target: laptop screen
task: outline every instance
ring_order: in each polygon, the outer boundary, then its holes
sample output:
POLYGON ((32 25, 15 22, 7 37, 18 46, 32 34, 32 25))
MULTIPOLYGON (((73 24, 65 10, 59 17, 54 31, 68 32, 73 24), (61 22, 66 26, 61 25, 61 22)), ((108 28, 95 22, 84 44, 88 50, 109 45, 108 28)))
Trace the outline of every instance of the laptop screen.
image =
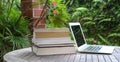
POLYGON ((85 44, 85 42, 84 38, 82 34, 82 32, 79 25, 73 25, 75 26, 71 26, 71 28, 73 32, 76 42, 78 47, 84 44, 85 44))

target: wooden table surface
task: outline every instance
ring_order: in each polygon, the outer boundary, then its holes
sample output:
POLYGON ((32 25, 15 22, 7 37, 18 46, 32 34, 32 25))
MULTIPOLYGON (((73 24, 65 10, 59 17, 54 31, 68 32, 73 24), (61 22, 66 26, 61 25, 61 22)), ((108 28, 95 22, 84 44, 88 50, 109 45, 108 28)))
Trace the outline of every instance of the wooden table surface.
POLYGON ((4 61, 7 62, 120 62, 120 47, 116 47, 114 50, 113 54, 112 55, 100 54, 87 54, 83 53, 85 54, 81 53, 70 54, 64 55, 56 55, 42 56, 36 56, 31 50, 31 48, 28 48, 17 50, 10 52, 5 55, 4 56, 4 61))

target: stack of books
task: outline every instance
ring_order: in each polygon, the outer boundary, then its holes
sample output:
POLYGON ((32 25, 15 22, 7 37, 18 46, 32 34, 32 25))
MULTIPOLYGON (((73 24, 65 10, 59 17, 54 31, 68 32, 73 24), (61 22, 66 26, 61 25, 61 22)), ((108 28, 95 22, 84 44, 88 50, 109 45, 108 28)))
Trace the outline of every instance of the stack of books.
POLYGON ((33 47, 33 52, 37 55, 47 55, 60 54, 66 54, 75 53, 76 52, 75 49, 74 44, 70 39, 69 37, 65 37, 61 38, 43 38, 35 39, 33 40, 33 44, 32 49, 33 47))
POLYGON ((62 54, 67 54, 76 53, 76 51, 74 45, 75 45, 73 41, 71 41, 69 34, 69 29, 67 28, 46 28, 44 29, 34 29, 32 43, 33 43, 32 47, 32 51, 37 55, 47 55, 62 54))

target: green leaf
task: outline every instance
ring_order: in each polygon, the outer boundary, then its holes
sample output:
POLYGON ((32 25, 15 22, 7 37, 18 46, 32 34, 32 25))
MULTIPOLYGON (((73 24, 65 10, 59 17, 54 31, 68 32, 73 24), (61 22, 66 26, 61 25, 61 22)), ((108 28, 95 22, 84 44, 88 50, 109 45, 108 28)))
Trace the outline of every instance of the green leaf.
POLYGON ((74 2, 74 0, 71 0, 70 4, 71 6, 74 2))
POLYGON ((4 38, 3 34, 0 33, 0 37, 4 38))
POLYGON ((83 20, 87 20, 92 21, 93 18, 91 17, 85 17, 81 19, 83 20))
POLYGON ((95 38, 86 38, 86 40, 89 44, 93 43, 94 39, 95 38))
POLYGON ((86 22, 82 25, 86 26, 95 25, 95 22, 91 21, 87 21, 89 22, 86 22))
POLYGON ((112 44, 110 43, 108 43, 110 42, 106 40, 108 39, 106 39, 102 36, 99 34, 98 35, 98 36, 105 44, 110 45, 112 44))
POLYGON ((99 41, 98 40, 97 44, 100 45, 103 43, 99 41))
POLYGON ((87 12, 88 10, 88 9, 84 7, 80 7, 76 9, 76 11, 80 12, 84 13, 82 12, 87 12))
POLYGON ((120 17, 120 14, 118 14, 117 17, 120 17))
POLYGON ((114 37, 120 37, 120 33, 113 33, 109 35, 108 34, 107 38, 114 37))
POLYGON ((103 2, 103 0, 93 0, 93 2, 103 2))
POLYGON ((78 12, 74 12, 72 16, 72 19, 77 19, 80 15, 82 13, 78 12))
POLYGON ((106 22, 110 22, 111 20, 111 18, 109 18, 101 20, 97 23, 100 24, 106 22))
POLYGON ((9 34, 9 35, 13 35, 11 34, 13 33, 10 28, 6 27, 5 28, 9 34))

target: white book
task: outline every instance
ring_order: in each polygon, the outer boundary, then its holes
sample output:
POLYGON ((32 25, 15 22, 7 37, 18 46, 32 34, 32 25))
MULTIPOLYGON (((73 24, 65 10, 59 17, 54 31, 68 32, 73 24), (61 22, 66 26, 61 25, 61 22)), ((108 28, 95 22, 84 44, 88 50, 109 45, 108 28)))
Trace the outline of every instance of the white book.
POLYGON ((50 48, 52 47, 45 48, 41 48, 34 46, 32 46, 32 48, 33 52, 37 55, 50 55, 63 54, 71 54, 76 53, 75 47, 54 47, 50 48))
POLYGON ((32 43, 36 45, 49 44, 73 44, 75 42, 71 41, 70 37, 61 37, 59 38, 38 38, 32 39, 32 43))
POLYGON ((44 44, 34 45, 40 48, 41 47, 66 47, 64 46, 69 47, 76 45, 73 43, 66 43, 62 44, 44 44))

